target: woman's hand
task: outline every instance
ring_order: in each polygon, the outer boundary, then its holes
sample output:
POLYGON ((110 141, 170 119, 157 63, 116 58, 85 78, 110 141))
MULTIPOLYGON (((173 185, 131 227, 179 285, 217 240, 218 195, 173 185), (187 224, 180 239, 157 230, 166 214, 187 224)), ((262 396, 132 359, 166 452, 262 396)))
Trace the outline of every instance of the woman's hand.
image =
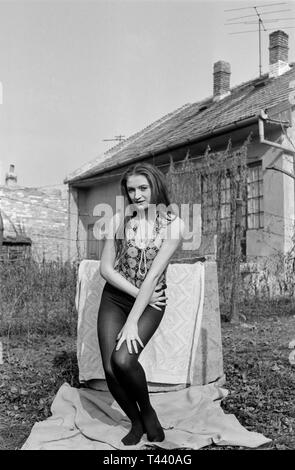
POLYGON ((167 296, 163 295, 163 291, 162 289, 157 291, 157 289, 162 288, 162 285, 158 285, 155 290, 150 300, 149 306, 150 305, 154 308, 161 311, 161 306, 165 306, 166 304, 167 296))
POLYGON ((119 333, 117 337, 118 342, 116 348, 116 352, 120 348, 123 342, 126 341, 127 346, 129 353, 133 354, 132 353, 132 345, 136 353, 138 353, 137 340, 140 345, 144 348, 144 345, 141 340, 138 334, 138 327, 137 322, 127 321, 119 333))

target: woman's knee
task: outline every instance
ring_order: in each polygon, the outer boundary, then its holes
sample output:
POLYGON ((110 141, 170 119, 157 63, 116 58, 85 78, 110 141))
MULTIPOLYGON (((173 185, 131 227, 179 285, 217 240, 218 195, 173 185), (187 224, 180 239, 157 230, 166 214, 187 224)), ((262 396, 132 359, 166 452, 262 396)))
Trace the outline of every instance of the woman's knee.
POLYGON ((103 364, 104 371, 106 378, 115 378, 115 376, 111 362, 106 363, 108 364, 103 364))
POLYGON ((111 363, 114 369, 117 370, 123 371, 126 373, 134 367, 136 361, 137 363, 137 359, 135 355, 121 350, 118 351, 114 350, 111 357, 111 363))

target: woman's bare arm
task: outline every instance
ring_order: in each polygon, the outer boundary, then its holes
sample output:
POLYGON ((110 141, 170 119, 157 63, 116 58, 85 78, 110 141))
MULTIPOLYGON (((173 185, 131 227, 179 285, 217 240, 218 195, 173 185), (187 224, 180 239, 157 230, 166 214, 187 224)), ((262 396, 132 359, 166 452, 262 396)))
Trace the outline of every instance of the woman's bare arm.
POLYGON ((176 250, 182 238, 183 227, 181 219, 177 219, 170 224, 176 224, 172 230, 173 235, 164 239, 158 253, 154 259, 145 279, 140 288, 133 306, 128 317, 128 322, 137 322, 146 307, 149 303, 151 295, 154 291, 160 277, 169 263, 169 261, 176 250))
MULTIPOLYGON (((114 286, 136 298, 139 292, 139 289, 118 272, 114 269, 116 254, 114 238, 119 224, 119 219, 115 216, 111 221, 106 240, 104 246, 101 259, 100 270, 101 276, 108 282, 114 286)), ((162 295, 162 293, 154 289, 148 303, 158 310, 165 304, 166 297, 162 295)), ((158 283, 156 283, 155 287, 159 288, 158 283)))
POLYGON ((134 297, 136 297, 139 291, 139 289, 134 285, 126 279, 118 272, 114 269, 116 256, 115 241, 115 236, 120 224, 121 220, 121 215, 117 212, 111 219, 107 230, 106 237, 101 258, 100 269, 100 273, 103 278, 112 285, 134 297))
POLYGON ((100 271, 102 277, 108 282, 119 289, 125 292, 134 297, 138 296, 139 289, 134 285, 126 279, 118 272, 114 269, 115 259, 115 245, 113 239, 106 239, 105 242, 101 258, 100 271))
MULTIPOLYGON (((117 336, 118 343, 117 341, 116 351, 120 348, 124 341, 126 341, 128 352, 132 354, 133 350, 138 353, 137 341, 143 349, 144 346, 138 332, 138 321, 149 302, 149 300, 161 275, 167 266, 171 257, 177 248, 182 238, 183 231, 181 226, 182 220, 178 219, 172 231, 174 235, 164 239, 158 253, 154 259, 146 277, 141 286, 138 294, 131 310, 128 316, 125 324, 117 336)), ((174 220, 171 225, 175 222, 174 220)))

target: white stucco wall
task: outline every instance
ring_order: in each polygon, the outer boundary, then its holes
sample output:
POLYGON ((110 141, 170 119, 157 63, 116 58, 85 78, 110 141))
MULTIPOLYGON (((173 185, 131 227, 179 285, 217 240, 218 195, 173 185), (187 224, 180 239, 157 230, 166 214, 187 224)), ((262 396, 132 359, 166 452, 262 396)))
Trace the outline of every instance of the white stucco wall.
MULTIPOLYGON (((249 161, 253 161, 254 157, 262 161, 263 185, 264 223, 263 230, 247 230, 247 257, 267 257, 277 253, 286 253, 290 248, 293 242, 292 241, 294 222, 294 180, 289 176, 278 171, 266 169, 269 166, 275 166, 294 175, 293 164, 293 156, 279 149, 263 144, 258 143, 250 147, 249 152, 249 161)), ((290 147, 278 134, 266 137, 267 139, 281 143, 290 147)), ((293 127, 289 132, 294 135, 293 127)))
POLYGON ((103 183, 99 183, 91 188, 72 188, 70 192, 69 205, 69 230, 71 241, 70 259, 76 259, 75 258, 84 259, 87 257, 87 229, 89 224, 95 224, 99 217, 93 215, 94 210, 97 205, 103 203, 108 204, 113 208, 113 212, 115 213, 116 207, 116 198, 120 193, 119 178, 103 183), (78 242, 74 241, 78 238, 78 242))

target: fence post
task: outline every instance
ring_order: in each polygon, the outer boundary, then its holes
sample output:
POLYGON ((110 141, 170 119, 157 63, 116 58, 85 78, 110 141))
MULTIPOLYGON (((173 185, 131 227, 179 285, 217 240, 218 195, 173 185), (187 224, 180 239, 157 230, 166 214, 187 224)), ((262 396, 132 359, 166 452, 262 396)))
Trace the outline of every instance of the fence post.
POLYGON ((232 270, 232 280, 231 297, 229 317, 230 322, 238 322, 238 304, 240 281, 240 268, 241 246, 241 235, 242 213, 242 199, 236 199, 236 215, 234 237, 234 252, 232 258, 233 265, 232 270))

